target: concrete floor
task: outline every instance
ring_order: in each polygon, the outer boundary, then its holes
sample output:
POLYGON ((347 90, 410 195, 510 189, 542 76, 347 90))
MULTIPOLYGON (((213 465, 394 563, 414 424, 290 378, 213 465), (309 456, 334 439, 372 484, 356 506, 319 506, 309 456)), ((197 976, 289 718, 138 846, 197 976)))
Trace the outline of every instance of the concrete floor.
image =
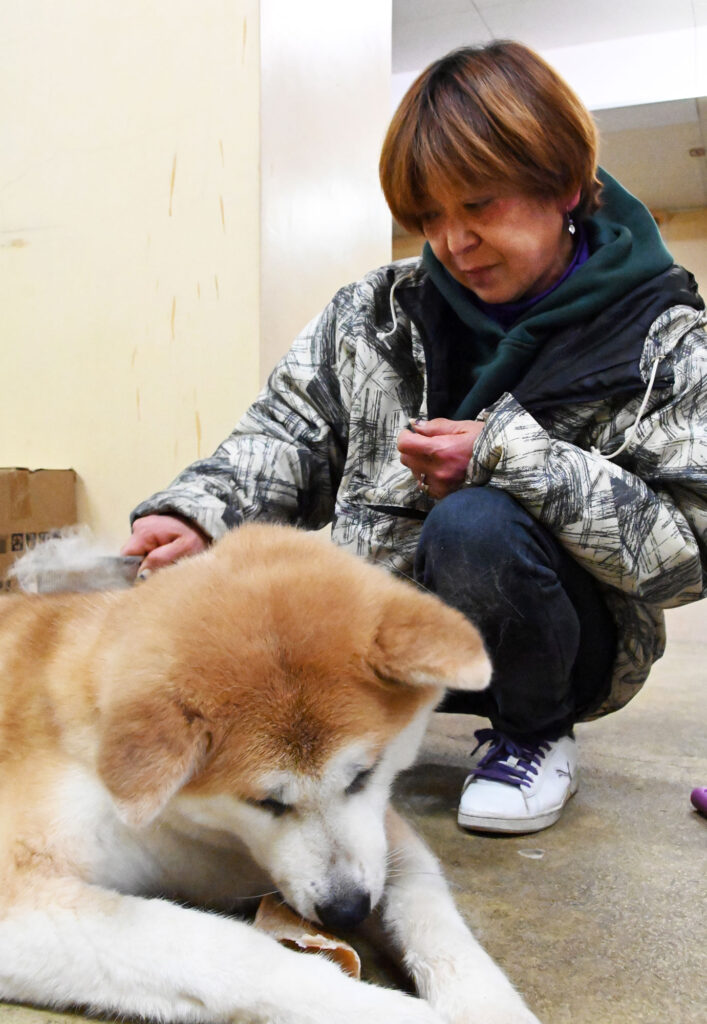
POLYGON ((580 788, 556 826, 531 836, 493 837, 464 833, 456 827, 454 815, 473 723, 458 716, 437 716, 419 764, 403 781, 400 805, 440 856, 466 919, 479 938, 512 979, 544 1024, 706 1024, 707 1012, 707 822, 690 807, 691 788, 707 785, 707 602, 668 613, 669 647, 642 691, 621 713, 576 728, 580 761, 580 788))
MULTIPOLYGON (((472 732, 484 722, 460 716, 436 715, 418 765, 400 781, 397 801, 442 860, 461 909, 479 939, 509 974, 544 1024, 703 1024, 707 1023, 706 820, 692 811, 688 797, 693 786, 707 785, 707 699, 704 686, 707 656, 707 602, 669 614, 669 648, 644 689, 622 712, 577 729, 580 758, 580 789, 555 827, 528 837, 491 837, 464 833, 456 827, 456 804, 473 743, 472 732)), ((78 1018, 21 1007, 0 1006, 0 1024, 75 1024, 78 1018)), ((386 965, 364 953, 364 975, 388 985, 399 981, 386 965)))

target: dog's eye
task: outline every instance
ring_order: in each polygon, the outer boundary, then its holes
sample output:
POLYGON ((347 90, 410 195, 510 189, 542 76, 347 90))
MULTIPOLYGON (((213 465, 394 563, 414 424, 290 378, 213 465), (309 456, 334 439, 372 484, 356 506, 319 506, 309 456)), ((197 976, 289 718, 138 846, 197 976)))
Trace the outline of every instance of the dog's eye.
POLYGON ((353 795, 361 791, 365 786, 372 773, 373 769, 369 768, 358 773, 353 780, 345 790, 345 795, 353 795))
POLYGON ((267 798, 262 800, 255 800, 251 802, 256 806, 267 811, 275 817, 279 817, 293 810, 292 806, 272 798, 267 798))

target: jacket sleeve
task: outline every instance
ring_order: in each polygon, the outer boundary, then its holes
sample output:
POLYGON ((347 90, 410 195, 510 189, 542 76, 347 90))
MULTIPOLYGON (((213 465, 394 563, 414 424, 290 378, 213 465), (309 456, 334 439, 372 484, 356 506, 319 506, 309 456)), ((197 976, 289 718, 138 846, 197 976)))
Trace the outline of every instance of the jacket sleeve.
POLYGON ((266 386, 233 431, 209 458, 192 463, 165 489, 138 505, 130 520, 153 513, 178 514, 199 525, 213 540, 246 519, 259 518, 317 529, 332 518, 334 498, 343 467, 347 445, 347 357, 340 340, 346 336, 346 316, 350 304, 346 289, 341 289, 330 305, 304 329, 271 375, 266 386))
POLYGON ((643 396, 630 401, 617 413, 598 418, 592 442, 585 447, 553 436, 508 393, 485 413, 486 425, 476 445, 468 476, 469 484, 496 486, 510 493, 560 540, 578 562, 604 584, 666 609, 704 597, 707 575, 707 337, 695 311, 678 306, 665 314, 652 326, 641 367, 647 377, 648 359, 667 359, 674 375, 673 385, 656 393, 622 454, 613 462, 610 457, 628 437, 643 396))

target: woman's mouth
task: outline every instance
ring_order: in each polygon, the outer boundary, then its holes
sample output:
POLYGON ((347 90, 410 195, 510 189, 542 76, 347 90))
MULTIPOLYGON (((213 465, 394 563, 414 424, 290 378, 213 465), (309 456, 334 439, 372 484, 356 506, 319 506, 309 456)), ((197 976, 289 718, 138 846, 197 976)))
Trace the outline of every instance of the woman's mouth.
POLYGON ((478 267, 472 267, 464 269, 460 269, 460 271, 463 275, 472 277, 485 274, 493 270, 493 265, 486 265, 478 267))
POLYGON ((484 265, 484 266, 461 269, 458 272, 460 279, 470 287, 482 287, 490 283, 495 269, 495 265, 484 265))

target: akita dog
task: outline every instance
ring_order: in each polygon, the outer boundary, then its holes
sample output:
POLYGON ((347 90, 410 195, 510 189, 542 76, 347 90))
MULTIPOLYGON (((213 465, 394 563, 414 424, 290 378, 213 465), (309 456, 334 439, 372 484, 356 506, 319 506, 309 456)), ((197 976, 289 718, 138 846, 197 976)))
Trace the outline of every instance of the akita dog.
POLYGON ((491 670, 477 632, 460 613, 316 537, 288 527, 248 525, 235 531, 205 553, 161 571, 131 590, 45 596, 4 596, 0 607, 0 999, 58 1007, 78 1006, 95 1013, 183 1022, 239 1021, 256 1024, 538 1024, 498 967, 476 943, 454 906, 434 856, 387 805, 393 777, 413 761, 429 716, 445 687, 484 688, 491 670), (354 927, 375 909, 387 940, 413 978, 421 998, 351 979, 323 957, 293 953, 235 916, 274 887, 297 913, 334 929, 354 927))

